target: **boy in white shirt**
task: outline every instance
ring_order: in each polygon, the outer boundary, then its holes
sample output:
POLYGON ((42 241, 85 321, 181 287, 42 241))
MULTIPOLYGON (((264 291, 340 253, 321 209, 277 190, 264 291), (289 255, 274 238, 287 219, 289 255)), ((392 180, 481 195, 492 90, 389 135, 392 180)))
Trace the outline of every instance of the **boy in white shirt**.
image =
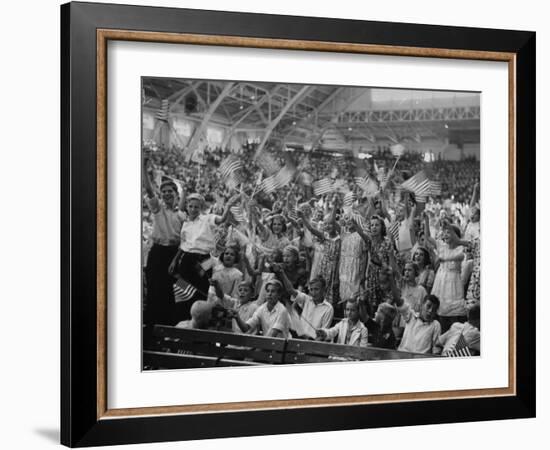
POLYGON ((336 344, 353 345, 364 347, 368 346, 368 331, 364 324, 359 319, 359 308, 357 300, 353 299, 349 299, 346 303, 345 312, 345 318, 339 322, 333 327, 328 329, 323 329, 323 328, 316 330, 318 337, 323 340, 334 340, 336 337, 336 344))

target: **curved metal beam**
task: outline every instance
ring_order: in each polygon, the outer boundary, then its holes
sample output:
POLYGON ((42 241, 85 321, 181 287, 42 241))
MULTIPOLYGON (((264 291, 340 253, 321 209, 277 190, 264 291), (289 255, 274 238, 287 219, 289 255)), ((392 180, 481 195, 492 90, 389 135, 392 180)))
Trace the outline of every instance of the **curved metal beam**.
POLYGON ((290 108, 313 88, 310 86, 303 86, 297 94, 288 101, 288 102, 280 112, 278 116, 270 122, 266 130, 261 142, 256 151, 254 158, 255 159, 260 155, 271 134, 275 128, 290 108))
POLYGON ((185 150, 184 149, 184 154, 186 161, 190 160, 195 150, 201 136, 205 131, 211 118, 216 110, 223 100, 231 91, 238 83, 232 82, 228 82, 225 86, 221 93, 216 99, 210 106, 203 119, 199 127, 195 129, 195 131, 188 144, 185 150))

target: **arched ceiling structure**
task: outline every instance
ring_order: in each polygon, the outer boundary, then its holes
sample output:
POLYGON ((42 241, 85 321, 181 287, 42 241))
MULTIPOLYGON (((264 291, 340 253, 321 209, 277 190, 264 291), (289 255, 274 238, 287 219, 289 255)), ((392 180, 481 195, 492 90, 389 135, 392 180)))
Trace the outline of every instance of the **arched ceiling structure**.
POLYGON ((262 133, 262 145, 301 145, 311 148, 346 150, 354 147, 396 142, 419 144, 427 140, 437 140, 461 144, 468 143, 479 144, 480 106, 480 96, 476 93, 446 92, 342 86, 287 84, 241 81, 232 82, 212 80, 195 80, 147 77, 143 79, 143 103, 147 108, 159 108, 162 100, 168 100, 169 112, 181 114, 200 124, 201 130, 211 123, 224 128, 227 136, 240 132, 262 133))

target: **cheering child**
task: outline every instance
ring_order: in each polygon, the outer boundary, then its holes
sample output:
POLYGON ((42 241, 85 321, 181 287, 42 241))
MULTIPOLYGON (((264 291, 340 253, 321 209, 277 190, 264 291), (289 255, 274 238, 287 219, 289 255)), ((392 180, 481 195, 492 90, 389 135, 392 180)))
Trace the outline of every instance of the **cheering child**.
POLYGON ((398 348, 399 351, 418 353, 438 353, 437 342, 441 333, 441 327, 438 321, 434 320, 439 306, 439 299, 433 295, 427 295, 422 302, 420 313, 416 313, 402 297, 400 292, 396 285, 391 268, 384 268, 390 281, 394 304, 406 323, 405 328, 401 342, 398 348))
POLYGON ((356 299, 348 299, 345 308, 345 318, 329 329, 323 328, 316 330, 317 337, 323 340, 333 340, 336 339, 337 344, 353 345, 362 347, 366 347, 368 344, 368 331, 366 327, 359 319, 359 306, 356 299))

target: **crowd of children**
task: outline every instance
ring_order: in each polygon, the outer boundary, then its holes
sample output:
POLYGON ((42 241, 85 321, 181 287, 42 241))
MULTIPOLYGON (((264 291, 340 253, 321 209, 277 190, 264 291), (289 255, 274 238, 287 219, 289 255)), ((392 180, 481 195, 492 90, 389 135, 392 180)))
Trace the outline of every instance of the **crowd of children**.
MULTIPOLYGON (((218 172, 222 155, 215 153, 203 167, 167 170, 163 159, 174 162, 161 151, 145 153, 143 169, 144 191, 144 328, 159 324, 199 328, 212 327, 211 312, 215 308, 224 310, 224 320, 216 322, 216 327, 225 331, 331 341, 346 345, 369 346, 417 353, 450 354, 459 346, 466 347, 469 355, 480 354, 480 341, 479 164, 471 159, 464 161, 453 180, 471 179, 469 203, 465 203, 462 190, 459 203, 445 184, 440 195, 423 199, 399 187, 399 183, 418 168, 426 170, 437 180, 437 173, 448 173, 444 160, 423 164, 416 155, 406 155, 374 192, 364 192, 354 184, 354 164, 362 164, 367 173, 376 174, 373 167, 378 161, 339 161, 337 167, 301 154, 297 166, 315 173, 313 178, 340 177, 347 188, 317 195, 298 173, 294 173, 290 182, 269 192, 259 192, 251 157, 239 186, 230 186, 218 172), (190 170, 199 170, 201 179, 190 170)), ((386 155, 381 153, 378 165, 384 168, 386 155)))

